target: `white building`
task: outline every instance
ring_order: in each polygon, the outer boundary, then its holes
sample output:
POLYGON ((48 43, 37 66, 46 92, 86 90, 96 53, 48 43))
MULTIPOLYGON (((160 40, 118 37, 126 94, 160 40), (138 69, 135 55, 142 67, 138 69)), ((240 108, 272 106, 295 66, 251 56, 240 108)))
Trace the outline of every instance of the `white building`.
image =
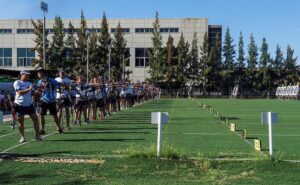
MULTIPOLYGON (((29 70, 33 69, 31 60, 37 56, 36 52, 32 51, 35 45, 34 41, 35 37, 33 33, 33 26, 30 19, 22 20, 8 19, 6 20, 0 20, 0 69, 19 70, 24 69, 24 68, 29 70)), ((148 77, 149 63, 149 58, 146 50, 152 46, 152 42, 151 39, 154 19, 108 19, 109 26, 109 30, 112 34, 114 32, 119 22, 125 33, 125 38, 127 41, 127 46, 130 50, 130 64, 126 67, 133 72, 130 77, 133 81, 140 80, 142 81, 148 77)), ((177 45, 182 31, 185 40, 192 44, 192 41, 194 32, 197 32, 199 46, 202 44, 204 35, 207 31, 211 42, 218 31, 221 35, 222 26, 208 26, 208 18, 188 18, 176 19, 170 18, 172 19, 160 19, 160 31, 162 34, 164 45, 166 42, 169 34, 171 34, 174 39, 174 45, 177 45)), ((100 31, 101 23, 101 19, 87 19, 87 28, 93 28, 98 32, 100 31)), ((80 27, 80 19, 62 19, 66 30, 70 21, 71 21, 76 30, 80 27)), ((52 36, 54 20, 46 20, 46 26, 48 33, 48 39, 50 40, 52 36)))

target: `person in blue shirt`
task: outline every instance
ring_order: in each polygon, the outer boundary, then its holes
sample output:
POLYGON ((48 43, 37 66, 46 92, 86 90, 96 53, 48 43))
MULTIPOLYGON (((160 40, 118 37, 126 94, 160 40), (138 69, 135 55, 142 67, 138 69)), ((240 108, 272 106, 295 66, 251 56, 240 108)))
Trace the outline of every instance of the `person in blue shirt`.
POLYGON ((37 86, 41 94, 40 103, 40 112, 39 112, 41 119, 40 130, 39 134, 45 134, 45 114, 46 116, 48 110, 53 117, 57 128, 58 132, 61 133, 63 132, 57 115, 56 100, 56 88, 59 87, 59 83, 55 80, 51 78, 47 77, 47 75, 45 71, 41 70, 39 71, 38 72, 38 76, 40 80, 38 81, 37 86))

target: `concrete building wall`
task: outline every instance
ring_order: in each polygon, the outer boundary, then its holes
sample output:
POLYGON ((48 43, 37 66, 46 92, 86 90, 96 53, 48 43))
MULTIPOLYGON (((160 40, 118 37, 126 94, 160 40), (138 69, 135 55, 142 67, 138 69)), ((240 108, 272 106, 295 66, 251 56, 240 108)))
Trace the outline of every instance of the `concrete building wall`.
MULTIPOLYGON (((130 65, 128 68, 133 72, 130 77, 133 81, 140 80, 142 81, 149 76, 148 71, 150 67, 139 67, 135 66, 135 48, 151 48, 152 44, 151 38, 153 33, 138 33, 134 30, 137 28, 153 28, 154 19, 108 19, 109 27, 109 32, 112 28, 116 28, 120 21, 122 28, 129 28, 130 32, 125 34, 125 38, 127 41, 127 47, 130 48, 130 65)), ((35 45, 34 40, 36 36, 32 33, 17 33, 17 29, 34 29, 31 20, 25 19, 13 20, 9 20, 0 20, 0 29, 12 29, 12 33, 4 33, 0 34, 0 48, 12 48, 12 66, 6 67, 0 66, 0 68, 4 68, 16 70, 25 69, 22 67, 17 67, 17 48, 33 48, 35 45)), ((191 45, 194 32, 197 32, 198 41, 198 45, 201 46, 205 32, 208 32, 208 18, 186 18, 178 19, 173 18, 169 19, 160 19, 160 28, 178 28, 178 32, 166 33, 162 33, 163 42, 164 46, 170 33, 174 39, 174 44, 175 46, 178 42, 182 32, 184 37, 191 45)), ((87 19, 87 28, 101 28, 101 19, 87 19)), ((64 27, 67 28, 70 20, 75 28, 75 29, 80 27, 80 19, 63 19, 64 27)), ((46 29, 53 29, 54 20, 46 20, 46 29)), ((48 39, 51 40, 52 34, 48 34, 48 39)), ((33 67, 24 67, 31 70, 33 67)))

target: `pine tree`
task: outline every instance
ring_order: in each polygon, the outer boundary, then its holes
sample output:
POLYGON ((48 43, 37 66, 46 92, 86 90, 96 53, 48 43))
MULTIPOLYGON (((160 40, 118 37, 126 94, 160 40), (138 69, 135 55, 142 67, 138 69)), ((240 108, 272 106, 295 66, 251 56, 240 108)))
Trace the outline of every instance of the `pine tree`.
POLYGON ((278 70, 282 69, 284 64, 284 60, 283 53, 279 45, 277 43, 276 50, 276 54, 275 58, 273 62, 273 65, 274 69, 278 70))
POLYGON ((234 60, 235 56, 235 51, 234 49, 235 45, 233 45, 233 39, 231 38, 229 28, 227 28, 225 36, 223 48, 223 52, 224 62, 223 69, 220 74, 221 78, 222 76, 223 83, 222 81, 223 86, 224 94, 229 94, 235 83, 234 73, 236 69, 236 65, 234 60))
POLYGON ((113 53, 112 51, 113 60, 114 58, 113 63, 114 69, 113 74, 114 78, 118 80, 118 81, 125 77, 123 77, 123 72, 124 68, 123 63, 123 61, 125 66, 125 60, 127 60, 129 57, 126 46, 126 41, 124 37, 124 32, 123 34, 122 28, 120 23, 119 21, 115 34, 114 32, 114 37, 112 45, 113 53))
POLYGON ((296 64, 297 58, 295 58, 293 57, 294 51, 289 44, 287 47, 287 51, 286 58, 284 62, 284 68, 288 70, 294 70, 296 66, 296 64))
POLYGON ((227 28, 225 36, 225 39, 223 48, 224 64, 224 68, 228 70, 234 70, 235 65, 234 64, 235 52, 233 43, 233 39, 231 38, 229 28, 227 28))
MULTIPOLYGON (((38 57, 34 59, 33 60, 33 65, 37 67, 42 67, 43 65, 43 23, 42 21, 38 19, 36 23, 34 20, 31 20, 32 24, 34 28, 34 33, 36 37, 35 37, 34 41, 36 45, 35 44, 34 50, 38 53, 38 57)), ((48 46, 49 48, 49 42, 47 38, 48 33, 45 30, 46 39, 45 37, 46 59, 46 70, 47 68, 48 63, 47 65, 49 51, 48 46)))
POLYGON ((78 61, 77 60, 75 55, 76 49, 76 45, 75 30, 70 20, 69 25, 67 31, 67 37, 65 42, 66 52, 66 63, 68 67, 70 67, 71 70, 69 71, 74 71, 73 69, 77 64, 78 61))
POLYGON ((237 58, 238 64, 237 63, 238 67, 239 68, 244 68, 245 66, 245 62, 244 64, 245 59, 244 44, 242 32, 240 32, 239 42, 238 49, 238 60, 237 58))
MULTIPOLYGON (((97 31, 93 31, 88 35, 89 39, 88 45, 89 53, 89 68, 91 72, 89 73, 90 77, 101 74, 100 73, 100 71, 98 69, 98 50, 98 36, 96 32, 97 31)), ((95 30, 93 27, 92 30, 95 30)))
POLYGON ((210 68, 208 67, 209 59, 209 50, 208 41, 208 37, 207 33, 205 33, 202 45, 200 48, 200 70, 199 81, 201 81, 203 88, 204 93, 206 93, 207 89, 208 83, 211 83, 208 80, 207 76, 212 72, 210 68))
POLYGON ((250 44, 248 46, 248 56, 247 60, 248 64, 248 68, 252 68, 253 69, 257 66, 258 62, 257 61, 258 53, 258 49, 256 43, 255 45, 255 41, 253 36, 251 33, 250 40, 250 44))
POLYGON ((59 16, 55 17, 53 28, 54 32, 54 33, 52 37, 52 41, 50 45, 49 62, 49 68, 53 70, 55 69, 62 68, 66 68, 67 66, 65 58, 65 54, 64 35, 65 37, 64 30, 64 26, 62 20, 59 16))
POLYGON ((163 74, 164 68, 165 66, 163 65, 164 61, 164 54, 162 46, 162 37, 160 31, 159 16, 158 12, 156 12, 155 19, 153 26, 152 39, 151 37, 152 43, 152 48, 150 52, 149 51, 150 59, 150 68, 149 72, 151 77, 150 78, 150 79, 153 83, 158 84, 159 81, 163 79, 163 74))
POLYGON ((100 69, 104 69, 104 71, 107 71, 106 75, 107 79, 109 75, 108 66, 108 60, 109 50, 110 50, 112 46, 112 42, 109 31, 108 27, 108 23, 105 12, 104 12, 102 17, 101 26, 101 32, 99 38, 99 62, 100 60, 99 67, 100 69))
POLYGON ((297 58, 294 58, 294 51, 289 44, 287 47, 286 56, 286 58, 284 62, 284 80, 286 85, 293 84, 297 83, 299 79, 299 75, 297 73, 297 68, 296 64, 297 58))
POLYGON ((255 90, 256 90, 258 86, 259 80, 257 80, 256 75, 256 67, 258 63, 257 61, 258 53, 258 49, 253 36, 252 33, 250 37, 250 42, 248 46, 248 52, 247 65, 246 74, 246 78, 245 82, 248 89, 255 90))
POLYGON ((270 55, 268 51, 268 45, 265 38, 263 38, 262 43, 262 45, 260 49, 261 53, 259 66, 260 66, 257 76, 259 80, 258 87, 256 88, 260 89, 260 91, 264 92, 264 91, 268 92, 271 88, 271 75, 272 71, 271 67, 271 60, 270 55))
POLYGON ((173 81, 175 78, 175 74, 174 76, 175 70, 175 65, 174 56, 175 52, 174 41, 173 37, 170 34, 169 36, 166 45, 166 49, 165 47, 167 58, 166 62, 166 66, 167 66, 165 70, 166 70, 164 74, 165 74, 165 80, 167 84, 169 89, 169 93, 172 94, 172 87, 173 81))
POLYGON ((199 61, 198 44, 197 33, 195 32, 193 36, 192 47, 189 53, 188 73, 188 77, 189 81, 192 86, 199 85, 198 82, 199 84, 198 78, 197 80, 200 71, 199 67, 200 67, 199 61))
POLYGON ((87 70, 86 66, 87 58, 87 30, 86 19, 85 19, 83 11, 81 11, 81 16, 80 27, 77 33, 77 39, 76 41, 77 45, 76 56, 78 59, 78 63, 76 67, 76 71, 81 75, 86 74, 87 70))
POLYGON ((186 43, 183 34, 183 33, 182 32, 176 49, 177 51, 177 65, 175 69, 176 79, 177 82, 182 90, 182 89, 185 85, 187 81, 187 66, 189 58, 188 59, 189 45, 187 41, 186 43))
POLYGON ((261 53, 260 62, 259 66, 262 68, 265 68, 269 66, 271 62, 270 54, 268 52, 268 45, 265 38, 263 38, 262 43, 261 50, 260 48, 261 53))

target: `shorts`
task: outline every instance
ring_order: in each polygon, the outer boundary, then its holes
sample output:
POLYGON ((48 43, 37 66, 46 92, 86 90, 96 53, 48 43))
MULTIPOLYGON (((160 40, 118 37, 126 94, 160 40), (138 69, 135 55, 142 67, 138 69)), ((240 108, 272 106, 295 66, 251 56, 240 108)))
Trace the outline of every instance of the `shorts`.
POLYGON ((75 100, 75 109, 82 109, 89 104, 88 100, 77 100, 79 99, 75 100))
POLYGON ((34 105, 31 104, 30 106, 21 106, 17 104, 14 104, 14 110, 17 114, 18 116, 31 115, 36 114, 36 111, 34 105))
POLYGON ((103 99, 98 99, 97 101, 97 105, 95 106, 100 107, 105 107, 105 100, 103 99))
POLYGON ((70 98, 63 98, 61 99, 57 99, 56 101, 57 105, 59 108, 64 107, 71 107, 72 104, 71 103, 69 99, 70 98))
POLYGON ((57 110, 56 103, 54 102, 49 103, 43 102, 42 102, 40 106, 40 115, 46 115, 48 110, 49 110, 50 114, 51 115, 55 115, 57 114, 57 110))

